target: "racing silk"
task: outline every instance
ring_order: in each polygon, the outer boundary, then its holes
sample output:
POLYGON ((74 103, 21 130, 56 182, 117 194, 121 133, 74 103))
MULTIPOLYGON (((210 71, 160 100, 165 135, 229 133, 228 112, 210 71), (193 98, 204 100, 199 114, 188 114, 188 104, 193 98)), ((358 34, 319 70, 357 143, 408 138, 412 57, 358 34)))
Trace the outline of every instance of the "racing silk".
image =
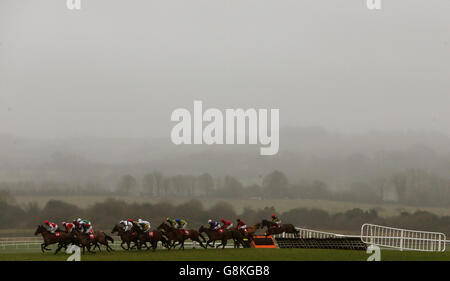
POLYGON ((238 229, 243 229, 247 228, 247 225, 242 220, 240 221, 239 222, 237 226, 238 229))
POLYGON ((92 226, 91 222, 87 220, 81 220, 80 223, 80 227, 84 233, 88 234, 92 232, 93 229, 92 226))
POLYGON ((187 222, 185 220, 181 219, 176 219, 177 227, 178 229, 182 229, 184 230, 187 225, 187 222))
POLYGON ((151 226, 149 222, 141 219, 138 219, 138 222, 137 222, 139 226, 142 231, 147 232, 150 230, 150 226, 151 226))
POLYGON ((52 222, 48 222, 50 223, 47 226, 46 224, 46 228, 50 233, 54 234, 58 228, 57 224, 52 222))
POLYGON ((233 225, 230 221, 224 220, 222 220, 223 224, 222 229, 230 229, 233 225))
POLYGON ((67 232, 71 232, 75 227, 76 226, 72 223, 64 223, 63 225, 65 228, 67 232))
POLYGON ((119 223, 125 232, 126 231, 132 230, 131 229, 133 225, 130 221, 126 220, 122 220, 119 223))
POLYGON ((278 225, 282 224, 281 223, 281 219, 278 217, 274 217, 273 219, 272 217, 272 222, 278 225))
POLYGON ((215 230, 219 229, 220 228, 220 224, 216 221, 212 221, 208 224, 210 224, 210 229, 215 230))
POLYGON ((168 219, 167 221, 170 225, 172 227, 176 227, 177 225, 177 221, 173 219, 168 219))

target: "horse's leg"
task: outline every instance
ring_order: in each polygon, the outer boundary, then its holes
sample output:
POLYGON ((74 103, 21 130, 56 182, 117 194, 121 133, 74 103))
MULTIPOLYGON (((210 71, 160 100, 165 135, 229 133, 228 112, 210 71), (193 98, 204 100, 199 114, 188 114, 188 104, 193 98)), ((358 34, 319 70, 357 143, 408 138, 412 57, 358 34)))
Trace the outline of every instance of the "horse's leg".
POLYGON ((44 245, 46 244, 42 243, 41 246, 41 250, 44 254, 45 250, 44 252, 44 245))
POLYGON ((54 254, 56 255, 61 249, 63 246, 60 242, 58 245, 58 247, 55 252, 54 254))

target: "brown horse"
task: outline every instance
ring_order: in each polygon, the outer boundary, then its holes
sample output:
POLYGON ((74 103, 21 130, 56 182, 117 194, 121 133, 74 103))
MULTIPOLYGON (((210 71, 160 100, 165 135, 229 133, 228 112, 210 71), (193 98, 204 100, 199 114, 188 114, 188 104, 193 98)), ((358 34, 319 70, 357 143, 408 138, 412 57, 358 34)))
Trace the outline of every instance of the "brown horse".
POLYGON ((183 230, 176 229, 170 226, 163 222, 159 225, 157 229, 159 230, 163 230, 166 237, 167 237, 168 243, 168 250, 172 249, 170 248, 175 248, 176 246, 181 245, 180 249, 184 249, 184 242, 187 238, 187 236, 184 232, 183 230), (175 243, 179 242, 178 243, 178 244, 175 243))
POLYGON ((202 226, 199 229, 199 233, 206 233, 209 239, 206 243, 206 246, 214 247, 214 245, 209 244, 212 242, 219 241, 223 242, 215 247, 217 248, 221 246, 223 250, 224 249, 226 245, 228 240, 232 239, 234 242, 234 248, 239 247, 239 243, 243 243, 241 244, 244 245, 243 238, 242 234, 239 231, 235 230, 228 230, 224 229, 218 230, 213 230, 209 228, 202 226))
POLYGON ((58 247, 56 251, 55 252, 56 255, 62 247, 66 248, 68 244, 72 243, 73 241, 72 235, 70 233, 58 231, 59 232, 53 233, 49 232, 44 226, 40 225, 38 225, 36 231, 35 230, 35 235, 41 234, 45 242, 41 244, 41 250, 42 252, 46 251, 50 251, 52 249, 47 248, 47 246, 58 243, 58 247))
POLYGON ((290 224, 283 224, 279 226, 277 224, 270 221, 264 219, 261 223, 262 227, 267 227, 267 229, 265 233, 266 236, 269 235, 285 233, 291 233, 295 235, 295 237, 299 237, 299 232, 295 227, 294 225, 290 224))
MULTIPOLYGON (((240 232, 247 240, 248 244, 253 240, 253 236, 256 232, 257 230, 261 228, 261 224, 259 223, 258 223, 253 226, 248 227, 245 229, 240 229, 238 230, 237 227, 234 227, 230 229, 236 230, 240 232)), ((243 245, 244 247, 244 244, 243 245)))
POLYGON ((125 250, 129 250, 134 248, 137 247, 138 241, 138 236, 136 232, 130 231, 131 230, 126 231, 119 225, 115 225, 111 232, 112 234, 116 233, 120 236, 122 243, 121 242, 121 247, 125 250), (135 243, 134 244, 131 248, 130 246, 131 246, 131 242, 135 243), (126 244, 127 248, 124 247, 124 244, 126 244))
POLYGON ((73 236, 82 247, 83 249, 83 254, 85 251, 85 246, 88 250, 88 252, 93 253, 90 249, 91 244, 94 245, 94 249, 98 248, 101 253, 101 249, 99 244, 106 246, 107 251, 113 251, 113 250, 109 245, 108 240, 112 243, 114 243, 114 242, 113 238, 106 234, 102 231, 93 231, 92 235, 81 232, 78 230, 73 230, 74 233, 73 236))
POLYGON ((158 241, 162 241, 161 242, 164 247, 168 247, 167 239, 163 236, 162 232, 158 230, 150 230, 147 232, 142 231, 140 228, 135 225, 132 227, 132 231, 137 233, 138 241, 138 248, 139 250, 143 244, 149 251, 150 249, 151 248, 147 246, 147 242, 149 242, 153 251, 155 251, 157 247, 158 241))

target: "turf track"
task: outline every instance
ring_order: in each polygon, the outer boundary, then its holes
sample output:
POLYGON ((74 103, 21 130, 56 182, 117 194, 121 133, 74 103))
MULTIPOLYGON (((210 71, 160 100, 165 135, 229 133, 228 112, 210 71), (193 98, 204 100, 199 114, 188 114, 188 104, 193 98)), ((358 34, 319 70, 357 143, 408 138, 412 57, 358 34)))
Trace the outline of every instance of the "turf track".
MULTIPOLYGON (((210 249, 206 250, 202 249, 187 249, 183 251, 175 250, 170 251, 164 250, 157 250, 156 252, 146 251, 115 251, 111 253, 104 251, 94 254, 86 254, 81 256, 81 261, 145 261, 157 260, 170 261, 281 261, 366 261, 369 255, 364 251, 342 250, 306 249, 230 249, 220 250, 210 249)), ((406 251, 402 252, 393 250, 383 250, 381 253, 381 260, 386 261, 450 261, 450 252, 438 253, 414 252, 406 251)), ((56 255, 50 252, 44 254, 39 252, 9 252, 5 253, 0 251, 0 261, 65 261, 69 255, 63 253, 56 255)))

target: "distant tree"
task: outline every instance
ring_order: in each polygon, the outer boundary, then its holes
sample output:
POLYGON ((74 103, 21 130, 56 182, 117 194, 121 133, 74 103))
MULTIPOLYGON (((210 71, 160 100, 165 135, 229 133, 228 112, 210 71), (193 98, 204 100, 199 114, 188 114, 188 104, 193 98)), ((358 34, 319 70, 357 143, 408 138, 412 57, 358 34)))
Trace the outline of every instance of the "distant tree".
POLYGON ((164 178, 162 173, 158 171, 153 171, 152 173, 155 183, 155 189, 158 197, 163 195, 164 188, 163 186, 164 178))
POLYGON ((280 171, 276 170, 271 173, 265 176, 263 180, 263 187, 264 197, 269 198, 284 198, 289 196, 288 192, 289 184, 288 180, 285 174, 280 171))
POLYGON ((196 185, 200 194, 207 197, 211 194, 214 189, 214 180, 212 176, 208 173, 205 173, 197 177, 197 180, 196 185))
POLYGON ((118 186, 117 187, 117 192, 120 194, 130 194, 133 192, 137 191, 138 184, 136 180, 133 176, 129 175, 124 175, 119 182, 118 186))
POLYGON ((155 192, 156 190, 155 185, 156 187, 156 181, 155 177, 153 173, 149 173, 151 174, 146 174, 143 179, 142 186, 144 192, 152 196, 155 192))
POLYGON ((217 196, 225 198, 239 198, 243 195, 244 191, 243 185, 236 179, 235 178, 230 176, 226 176, 224 179, 223 184, 217 191, 217 196))

